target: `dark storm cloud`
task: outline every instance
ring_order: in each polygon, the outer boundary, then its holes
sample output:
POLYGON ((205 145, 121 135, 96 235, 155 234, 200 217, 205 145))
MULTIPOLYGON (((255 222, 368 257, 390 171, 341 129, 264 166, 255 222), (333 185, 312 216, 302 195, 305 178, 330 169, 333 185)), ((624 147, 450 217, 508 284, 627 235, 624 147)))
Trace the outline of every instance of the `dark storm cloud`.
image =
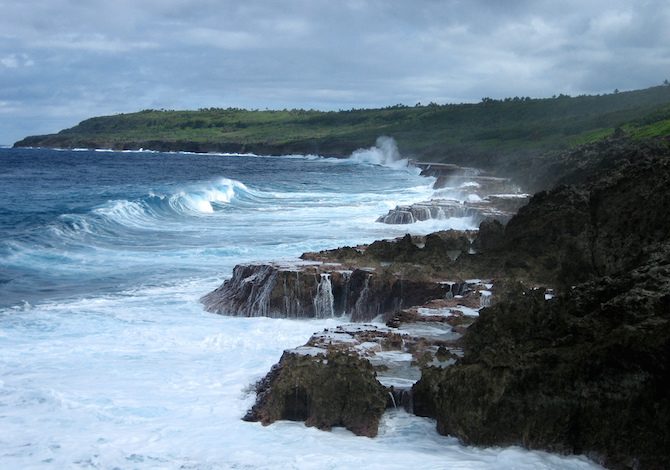
POLYGON ((9 143, 27 134, 56 131, 89 116, 149 108, 193 108, 213 106, 263 108, 298 107, 332 109, 405 103, 478 101, 482 96, 549 96, 559 93, 597 93, 655 85, 670 76, 670 5, 665 1, 487 1, 483 0, 417 1, 320 1, 120 0, 114 1, 36 0, 32 1, 0 0, 0 142, 9 143))

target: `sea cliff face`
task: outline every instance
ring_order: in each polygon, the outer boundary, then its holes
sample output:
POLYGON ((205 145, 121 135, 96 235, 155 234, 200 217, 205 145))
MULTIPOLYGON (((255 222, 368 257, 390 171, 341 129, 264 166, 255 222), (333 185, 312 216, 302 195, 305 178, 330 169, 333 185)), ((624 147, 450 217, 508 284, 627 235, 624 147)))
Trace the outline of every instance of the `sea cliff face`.
POLYGON ((670 402, 667 391, 670 383, 670 252, 667 248, 642 266, 628 273, 580 284, 555 300, 546 301, 543 291, 520 292, 484 311, 464 336, 464 358, 451 368, 426 367, 413 391, 416 414, 436 418, 439 432, 459 437, 464 443, 480 445, 515 445, 564 453, 583 453, 611 468, 667 468, 670 464, 670 402))
POLYGON ((508 298, 485 310, 464 335, 464 356, 451 368, 424 367, 421 380, 414 387, 415 413, 436 418, 439 432, 456 436, 466 443, 481 445, 519 445, 565 453, 583 453, 611 468, 668 468, 670 461, 670 399, 667 391, 670 384, 670 239, 670 217, 667 211, 670 177, 670 151, 655 157, 627 162, 585 185, 558 188, 535 196, 510 222, 495 243, 497 250, 528 259, 528 266, 548 278, 552 277, 563 286, 557 299, 546 300, 544 292, 521 288, 510 290, 508 298))

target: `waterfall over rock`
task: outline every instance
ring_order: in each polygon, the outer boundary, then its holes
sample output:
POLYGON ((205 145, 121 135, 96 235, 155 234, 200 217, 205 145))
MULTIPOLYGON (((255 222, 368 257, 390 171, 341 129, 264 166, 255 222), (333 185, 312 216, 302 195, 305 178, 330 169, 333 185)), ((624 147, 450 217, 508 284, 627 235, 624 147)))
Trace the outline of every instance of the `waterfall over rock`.
POLYGON ((481 291, 479 292, 480 296, 480 308, 483 308, 490 307, 492 303, 491 298, 492 296, 490 291, 481 291))
POLYGON ((232 278, 226 281, 220 287, 201 298, 206 310, 213 313, 235 316, 286 318, 326 318, 350 314, 352 321, 361 322, 370 320, 378 316, 389 316, 404 305, 414 305, 423 303, 431 299, 445 297, 445 286, 436 281, 403 279, 398 274, 366 268, 349 270, 337 264, 304 263, 285 265, 275 263, 239 265, 234 268, 232 278))
POLYGON ((334 298, 332 290, 331 274, 327 273, 321 273, 321 279, 317 287, 317 292, 314 300, 315 318, 327 318, 335 316, 334 307, 334 298))

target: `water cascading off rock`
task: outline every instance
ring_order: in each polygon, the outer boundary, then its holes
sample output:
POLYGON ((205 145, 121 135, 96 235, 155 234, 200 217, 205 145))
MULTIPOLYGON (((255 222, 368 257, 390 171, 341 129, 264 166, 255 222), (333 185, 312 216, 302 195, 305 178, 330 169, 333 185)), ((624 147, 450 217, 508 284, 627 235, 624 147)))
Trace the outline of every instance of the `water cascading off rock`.
POLYGON ((379 272, 371 269, 358 269, 348 270, 339 265, 315 263, 311 264, 283 265, 269 263, 239 265, 234 268, 232 278, 224 282, 220 287, 201 298, 206 310, 213 313, 234 316, 285 318, 325 318, 351 314, 351 321, 368 321, 378 316, 389 316, 404 306, 421 304, 431 299, 443 297, 446 293, 445 286, 433 281, 403 279, 400 275, 384 271, 379 272))

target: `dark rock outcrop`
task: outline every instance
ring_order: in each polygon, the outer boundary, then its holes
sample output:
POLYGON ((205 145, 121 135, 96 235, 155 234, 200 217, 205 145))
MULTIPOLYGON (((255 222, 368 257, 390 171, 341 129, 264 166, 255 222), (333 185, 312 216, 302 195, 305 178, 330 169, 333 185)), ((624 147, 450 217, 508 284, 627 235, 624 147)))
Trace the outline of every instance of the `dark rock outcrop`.
POLYGON ((438 267, 447 265, 461 254, 471 252, 477 233, 476 231, 465 231, 449 230, 431 233, 425 236, 411 236, 407 233, 404 237, 391 240, 378 240, 366 246, 360 246, 356 248, 346 247, 318 252, 304 253, 301 258, 308 261, 335 262, 350 265, 375 265, 381 263, 390 263, 404 269, 405 278, 425 279, 420 274, 411 272, 410 265, 419 266, 421 271, 427 274, 429 266, 438 267))
POLYGON ((498 173, 510 175, 519 184, 528 190, 535 192, 552 189, 562 185, 579 185, 595 181, 605 174, 630 163, 654 157, 667 151, 668 145, 668 139, 650 139, 642 141, 623 138, 603 140, 565 151, 540 154, 525 155, 520 158, 507 160, 498 164, 498 173))
POLYGON ((266 377, 257 384, 257 402, 244 418, 248 421, 259 421, 266 426, 277 420, 304 421, 306 425, 328 430, 335 426, 343 426, 358 435, 373 437, 377 435, 379 422, 387 404, 388 394, 384 387, 376 380, 374 369, 368 361, 346 351, 334 350, 315 350, 306 347, 285 352, 266 377))
POLYGON ((658 243, 666 241, 670 232, 670 220, 667 209, 670 205, 670 158, 648 158, 623 164, 596 181, 583 186, 562 186, 550 191, 536 194, 506 226, 502 249, 511 257, 528 260, 530 269, 535 270, 544 279, 556 279, 567 287, 595 276, 612 274, 636 266, 658 243))
POLYGON ((436 418, 440 432, 457 436, 465 443, 481 445, 516 445, 565 453, 582 453, 612 468, 656 469, 670 468, 670 319, 670 190, 670 152, 666 149, 659 154, 634 161, 622 161, 609 172, 580 186, 564 186, 538 194, 504 227, 488 224, 476 243, 484 252, 471 258, 484 264, 514 266, 539 278, 557 281, 561 292, 553 299, 542 290, 507 287, 508 298, 485 310, 464 335, 464 356, 450 368, 425 367, 413 391, 415 413, 436 418))
POLYGON ((560 299, 545 301, 544 291, 526 292, 483 311, 465 335, 465 357, 456 365, 447 369, 425 368, 414 390, 415 413, 437 418, 440 433, 455 435, 465 442, 480 445, 518 445, 564 453, 583 453, 613 468, 670 468, 670 314, 670 249, 647 264, 626 275, 594 281, 579 286, 560 299))
POLYGON ((209 312, 235 316, 264 316, 278 318, 324 318, 351 314, 351 321, 368 321, 380 315, 386 316, 406 306, 419 305, 431 299, 445 296, 445 286, 436 281, 419 277, 414 277, 384 269, 356 268, 349 270, 340 265, 315 263, 286 266, 268 263, 262 264, 238 265, 234 269, 232 278, 224 282, 222 286, 202 297, 201 301, 209 312))
POLYGON ((504 236, 505 230, 504 226, 499 220, 490 219, 482 222, 479 227, 479 231, 473 247, 475 250, 487 252, 496 251, 501 249, 505 241, 504 236))

